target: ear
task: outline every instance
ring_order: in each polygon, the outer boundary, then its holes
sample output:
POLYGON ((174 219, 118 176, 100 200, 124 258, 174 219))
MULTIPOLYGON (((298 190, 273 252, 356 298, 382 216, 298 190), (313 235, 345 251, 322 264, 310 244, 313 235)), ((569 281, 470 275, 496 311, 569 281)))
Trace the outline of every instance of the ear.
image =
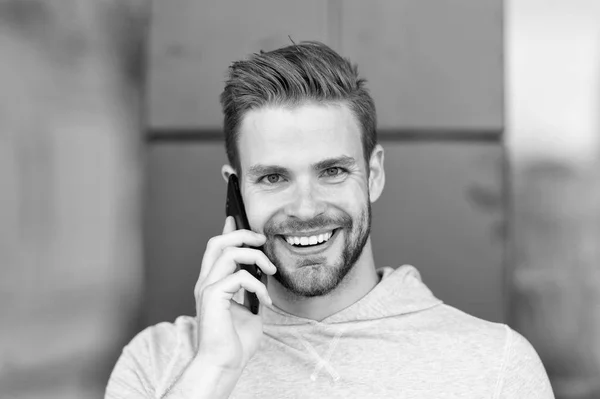
POLYGON ((235 174, 236 173, 235 171, 230 165, 226 164, 222 166, 221 172, 224 179, 226 183, 227 183, 231 174, 235 174))
POLYGON ((369 175, 369 195, 371 203, 374 203, 380 196, 385 185, 384 155, 384 150, 381 145, 377 144, 374 149, 371 155, 369 165, 370 174, 369 175))

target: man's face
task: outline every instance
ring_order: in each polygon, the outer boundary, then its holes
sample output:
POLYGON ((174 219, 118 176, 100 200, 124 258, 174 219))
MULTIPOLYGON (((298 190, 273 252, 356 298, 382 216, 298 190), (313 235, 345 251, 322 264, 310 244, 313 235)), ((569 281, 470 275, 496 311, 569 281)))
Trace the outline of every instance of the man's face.
POLYGON ((360 256, 369 236, 371 219, 367 165, 364 160, 359 123, 346 105, 320 105, 308 104, 292 108, 270 107, 250 111, 244 117, 241 124, 238 144, 242 174, 242 190, 249 221, 253 229, 266 235, 265 253, 279 269, 275 277, 292 294, 307 297, 325 295, 336 287, 348 273, 360 256))

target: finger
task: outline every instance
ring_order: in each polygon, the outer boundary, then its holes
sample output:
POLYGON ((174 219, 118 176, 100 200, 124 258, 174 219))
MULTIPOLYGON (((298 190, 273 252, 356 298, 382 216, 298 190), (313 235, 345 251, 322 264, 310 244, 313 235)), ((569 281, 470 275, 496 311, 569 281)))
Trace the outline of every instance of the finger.
POLYGON ((243 305, 244 301, 245 292, 244 289, 240 289, 236 294, 235 293, 232 299, 236 302, 243 305))
POLYGON ((204 284, 207 285, 211 284, 228 276, 235 272, 239 264, 257 265, 265 274, 271 275, 276 272, 276 268, 263 252, 253 248, 246 248, 228 247, 223 251, 221 256, 217 260, 206 277, 204 284))
POLYGON ((216 304, 220 303, 225 307, 230 305, 229 301, 233 298, 236 293, 242 289, 255 293, 261 302, 272 305, 272 301, 265 285, 245 270, 241 270, 213 284, 207 286, 202 295, 202 307, 212 306, 208 304, 214 303, 216 304))
POLYGON ((227 216, 225 220, 225 222, 223 230, 223 235, 231 232, 236 230, 235 220, 233 216, 227 216))
POLYGON ((208 242, 201 264, 200 279, 205 278, 209 273, 217 259, 220 257, 224 249, 228 247, 240 247, 244 245, 251 247, 260 247, 266 242, 266 238, 264 235, 247 230, 236 230, 229 233, 219 236, 212 237, 208 242))

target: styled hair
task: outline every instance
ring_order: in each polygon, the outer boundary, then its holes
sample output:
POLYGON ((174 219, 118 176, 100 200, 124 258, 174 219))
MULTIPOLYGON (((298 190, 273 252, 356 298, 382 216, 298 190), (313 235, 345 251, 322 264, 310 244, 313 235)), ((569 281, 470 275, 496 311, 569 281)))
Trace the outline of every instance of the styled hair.
POLYGON ((271 105, 293 107, 309 103, 332 104, 342 103, 347 105, 357 119, 362 131, 363 153, 368 167, 371 154, 377 142, 376 131, 376 112, 374 102, 365 86, 366 80, 358 76, 358 67, 322 43, 309 41, 251 55, 249 59, 234 62, 229 68, 224 90, 220 97, 224 118, 225 147, 229 162, 240 174, 241 170, 238 149, 239 126, 245 113, 251 110, 271 105))

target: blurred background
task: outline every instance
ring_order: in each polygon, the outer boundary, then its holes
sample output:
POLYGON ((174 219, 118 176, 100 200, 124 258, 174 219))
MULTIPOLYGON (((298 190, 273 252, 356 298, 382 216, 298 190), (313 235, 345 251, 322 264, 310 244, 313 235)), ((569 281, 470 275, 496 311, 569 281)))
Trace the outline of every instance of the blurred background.
POLYGON ((223 229, 225 185, 219 171, 225 159, 218 99, 228 64, 249 54, 305 40, 320 40, 358 64, 375 98, 379 119, 379 138, 386 152, 387 189, 373 208, 373 240, 376 263, 381 266, 415 265, 433 292, 445 302, 481 318, 510 325, 528 338, 543 359, 557 398, 598 399, 600 395, 600 4, 597 0, 395 0, 363 2, 358 0, 256 0, 252 2, 116 0, 0 0, 0 398, 101 398, 111 370, 123 346, 144 327, 194 312, 193 290, 207 239, 223 229))

